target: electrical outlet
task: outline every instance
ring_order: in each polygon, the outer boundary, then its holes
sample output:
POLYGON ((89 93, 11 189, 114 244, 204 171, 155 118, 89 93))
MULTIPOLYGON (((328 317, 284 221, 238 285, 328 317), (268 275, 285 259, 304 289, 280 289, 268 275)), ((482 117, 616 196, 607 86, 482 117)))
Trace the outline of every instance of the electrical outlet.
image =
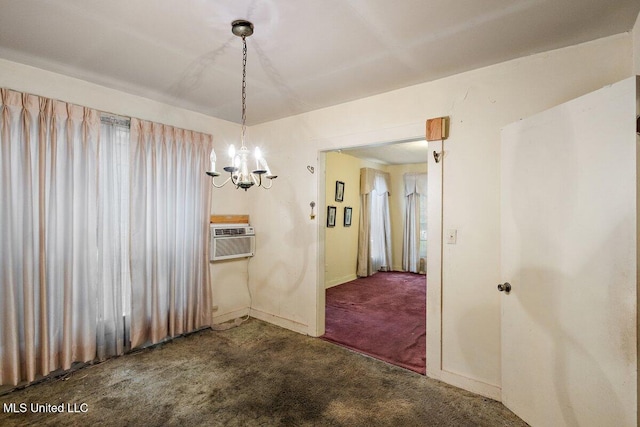
POLYGON ((457 240, 457 230, 455 229, 451 229, 447 230, 446 238, 447 244, 456 244, 457 240))

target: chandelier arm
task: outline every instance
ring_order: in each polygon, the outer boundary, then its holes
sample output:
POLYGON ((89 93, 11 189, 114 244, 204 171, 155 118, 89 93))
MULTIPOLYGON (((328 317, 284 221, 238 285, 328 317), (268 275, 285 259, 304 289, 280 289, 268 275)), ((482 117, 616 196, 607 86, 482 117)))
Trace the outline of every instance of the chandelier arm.
POLYGON ((216 188, 221 188, 225 185, 230 181, 231 177, 228 177, 223 183, 219 185, 215 183, 215 178, 212 178, 212 185, 216 188))
POLYGON ((262 188, 266 189, 270 189, 272 187, 273 183, 273 179, 269 179, 270 182, 268 187, 264 185, 262 185, 262 188))

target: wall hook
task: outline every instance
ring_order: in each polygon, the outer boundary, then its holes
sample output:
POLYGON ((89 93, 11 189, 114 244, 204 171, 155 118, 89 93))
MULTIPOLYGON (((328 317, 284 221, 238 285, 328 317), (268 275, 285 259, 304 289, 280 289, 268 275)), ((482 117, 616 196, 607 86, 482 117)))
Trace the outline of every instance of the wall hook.
POLYGON ((308 167, 307 165, 307 170, 312 174, 314 174, 315 169, 314 167, 309 165, 308 167))
POLYGON ((436 163, 440 163, 439 162, 442 156, 442 152, 440 153, 435 152, 437 151, 433 151, 433 156, 436 163))
POLYGON ((314 206, 315 208, 316 204, 314 201, 311 201, 310 204, 311 210, 310 219, 315 219, 314 206))

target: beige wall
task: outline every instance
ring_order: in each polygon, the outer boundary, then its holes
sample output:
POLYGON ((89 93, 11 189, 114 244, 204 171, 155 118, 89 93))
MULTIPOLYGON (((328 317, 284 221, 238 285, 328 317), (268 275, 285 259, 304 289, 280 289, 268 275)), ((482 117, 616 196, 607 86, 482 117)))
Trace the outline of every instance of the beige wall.
MULTIPOLYGON (((448 373, 447 381, 493 396, 499 396, 500 378, 500 298, 495 288, 500 278, 499 208, 500 144, 500 127, 629 76, 632 65, 632 41, 629 33, 515 60, 423 84, 252 127, 251 132, 265 146, 271 147, 270 164, 282 176, 271 191, 256 193, 251 213, 258 230, 266 230, 270 246, 268 251, 259 251, 249 267, 255 315, 313 335, 322 332, 323 297, 324 285, 323 216, 312 222, 307 214, 309 201, 323 199, 325 179, 308 173, 306 165, 323 166, 320 151, 399 140, 424 135, 424 123, 427 118, 445 116, 451 117, 450 138, 444 143, 446 166, 443 177, 443 229, 458 229, 458 244, 445 246, 443 254, 442 345, 432 334, 428 338, 428 348, 442 348, 442 366, 426 366, 432 376, 442 376, 443 371, 448 373)), ((428 287, 428 298, 433 295, 434 287, 428 287)))
POLYGON ((326 196, 326 203, 322 209, 325 213, 328 206, 337 206, 336 226, 332 228, 327 227, 325 231, 325 288, 341 284, 356 278, 359 217, 360 211, 359 191, 360 187, 360 170, 363 162, 359 159, 346 154, 335 152, 328 152, 326 156, 325 178, 326 196), (345 183, 344 202, 335 202, 335 181, 341 181, 345 183), (346 206, 352 207, 352 224, 349 228, 343 226, 344 210, 346 206))

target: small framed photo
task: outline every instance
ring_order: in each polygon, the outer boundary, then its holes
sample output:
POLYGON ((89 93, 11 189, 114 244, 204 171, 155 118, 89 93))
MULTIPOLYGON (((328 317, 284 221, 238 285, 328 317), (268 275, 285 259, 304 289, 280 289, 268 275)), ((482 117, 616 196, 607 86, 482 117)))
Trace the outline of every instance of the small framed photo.
POLYGON ((347 227, 351 226, 352 220, 352 207, 345 207, 344 210, 344 226, 347 227))
POLYGON ((337 208, 334 206, 328 206, 327 211, 327 227, 335 227, 336 222, 336 218, 337 208))
POLYGON ((336 181, 335 200, 337 202, 342 202, 344 199, 344 195, 345 183, 341 181, 336 181))

